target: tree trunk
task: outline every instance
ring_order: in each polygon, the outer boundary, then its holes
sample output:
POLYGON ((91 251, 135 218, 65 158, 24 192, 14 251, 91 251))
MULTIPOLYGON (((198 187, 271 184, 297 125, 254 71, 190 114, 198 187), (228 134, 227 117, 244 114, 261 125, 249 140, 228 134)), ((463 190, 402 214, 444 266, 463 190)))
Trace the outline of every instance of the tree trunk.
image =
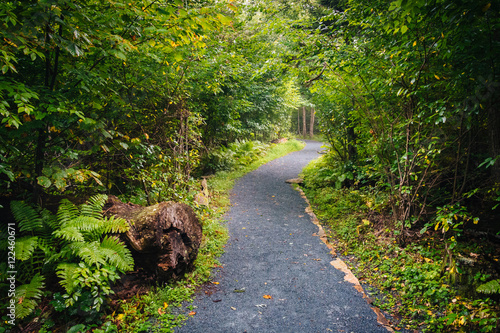
POLYGON ((314 130, 315 112, 315 107, 311 108, 310 119, 310 137, 313 138, 314 136, 314 130))
MULTIPOLYGON (((493 158, 497 158, 500 154, 500 114, 496 104, 490 106, 488 113, 488 126, 490 146, 490 156, 493 158)), ((498 159, 492 167, 492 178, 494 183, 500 183, 500 159, 498 159)))
POLYGON ((297 127, 299 137, 301 135, 300 126, 300 108, 298 108, 297 113, 298 117, 297 118, 297 127))
POLYGON ((129 223, 130 229, 122 238, 131 249, 137 270, 142 269, 154 276, 156 281, 162 282, 179 278, 188 270, 192 268, 193 263, 197 256, 202 237, 202 227, 193 210, 188 205, 172 202, 163 202, 152 206, 146 207, 129 203, 124 203, 114 196, 110 196, 104 208, 105 216, 115 216, 123 218, 129 223))
POLYGON ((304 105, 303 107, 303 113, 302 111, 303 117, 303 129, 302 133, 304 138, 306 138, 307 134, 306 117, 306 109, 304 105))

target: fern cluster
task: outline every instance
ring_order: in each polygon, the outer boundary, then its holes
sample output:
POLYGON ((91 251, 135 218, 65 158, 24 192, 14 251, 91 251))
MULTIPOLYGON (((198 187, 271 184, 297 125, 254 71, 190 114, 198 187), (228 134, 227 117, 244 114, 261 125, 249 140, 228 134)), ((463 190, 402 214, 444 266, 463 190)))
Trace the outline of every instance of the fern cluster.
POLYGON ((480 293, 489 294, 500 294, 500 279, 496 279, 498 280, 492 280, 477 287, 476 291, 480 293))
MULTIPOLYGON (((102 216, 102 209, 107 199, 107 195, 97 195, 90 198, 88 202, 78 207, 67 200, 62 200, 55 216, 46 210, 35 209, 23 202, 15 201, 11 203, 11 209, 16 221, 20 237, 16 238, 15 249, 18 272, 24 272, 17 280, 23 284, 16 288, 16 297, 23 302, 17 302, 16 317, 21 319, 26 317, 32 313, 43 293, 45 276, 57 275, 60 284, 66 292, 64 296, 67 307, 74 306, 83 292, 90 291, 94 300, 93 308, 98 311, 104 302, 104 297, 112 292, 110 283, 119 278, 119 273, 133 270, 133 259, 130 252, 116 236, 108 235, 112 233, 122 233, 128 230, 128 224, 124 219, 102 216)), ((5 264, 1 270, 6 271, 5 264)), ((3 242, 2 247, 7 248, 3 242)))

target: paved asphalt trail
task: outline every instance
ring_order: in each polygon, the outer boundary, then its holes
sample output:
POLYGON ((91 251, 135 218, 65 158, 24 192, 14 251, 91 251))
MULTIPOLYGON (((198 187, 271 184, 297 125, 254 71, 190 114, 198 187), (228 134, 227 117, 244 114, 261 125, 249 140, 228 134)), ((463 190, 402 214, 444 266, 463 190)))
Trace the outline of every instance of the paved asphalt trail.
POLYGON ((214 271, 213 281, 219 282, 214 291, 197 295, 194 303, 196 314, 188 319, 185 325, 175 331, 181 333, 257 332, 261 333, 282 332, 344 332, 349 333, 388 332, 376 322, 376 316, 362 296, 350 283, 344 281, 344 274, 330 265, 332 257, 326 245, 317 237, 312 235, 319 230, 305 211, 307 205, 302 197, 285 180, 296 177, 307 163, 318 156, 321 144, 313 141, 307 141, 307 148, 270 162, 240 179, 232 190, 231 199, 232 207, 226 215, 230 235, 230 239, 220 260, 223 267, 214 271), (263 295, 271 295, 273 299, 265 299, 263 295))

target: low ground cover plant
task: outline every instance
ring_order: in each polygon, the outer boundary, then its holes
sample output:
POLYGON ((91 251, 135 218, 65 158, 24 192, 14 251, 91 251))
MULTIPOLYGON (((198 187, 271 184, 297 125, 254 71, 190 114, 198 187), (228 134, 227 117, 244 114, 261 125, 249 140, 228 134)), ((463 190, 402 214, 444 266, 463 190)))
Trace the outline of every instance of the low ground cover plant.
POLYGON ((458 221, 466 220, 464 210, 456 210, 450 215, 449 210, 442 209, 419 230, 408 233, 405 245, 398 242, 400 229, 397 222, 391 218, 390 199, 390 190, 374 183, 358 181, 331 160, 331 156, 326 155, 312 162, 304 170, 304 189, 318 217, 329 233, 330 241, 336 245, 338 253, 345 259, 368 291, 376 305, 394 316, 393 324, 395 328, 415 329, 427 332, 496 332, 500 316, 499 295, 496 283, 499 277, 495 268, 499 259, 498 244, 490 242, 479 233, 475 238, 465 237, 463 227, 458 221))
MULTIPOLYGON (((42 332, 54 332, 62 329, 68 332, 142 332, 152 330, 156 332, 171 332, 190 315, 194 315, 195 311, 189 304, 195 292, 204 284, 209 283, 212 270, 221 266, 217 259, 223 252, 228 236, 227 230, 221 218, 229 205, 229 190, 237 178, 271 160, 302 148, 304 144, 293 139, 283 144, 263 144, 259 142, 241 142, 233 146, 245 159, 245 163, 234 163, 233 167, 208 178, 210 205, 198 205, 193 199, 199 190, 199 183, 193 180, 190 189, 179 189, 179 199, 193 207, 203 227, 203 240, 193 270, 185 275, 183 279, 162 285, 153 285, 129 299, 111 299, 114 283, 134 267, 130 251, 113 234, 125 232, 129 226, 124 219, 109 218, 102 216, 102 208, 107 199, 106 195, 93 195, 87 203, 78 206, 65 199, 61 200, 56 214, 46 209, 40 209, 19 201, 13 201, 11 209, 16 221, 17 236, 15 246, 19 284, 16 290, 16 316, 19 330, 32 328, 42 332)), ((6 296, 9 285, 7 279, 7 264, 2 262, 0 287, 6 296)), ((4 314, 0 328, 0 333, 12 328, 8 322, 9 318, 4 314)), ((2 251, 8 248, 8 230, 2 230, 2 251)), ((146 204, 144 196, 140 193, 136 201, 146 204)), ((2 313, 6 313, 7 302, 1 305, 2 313)))

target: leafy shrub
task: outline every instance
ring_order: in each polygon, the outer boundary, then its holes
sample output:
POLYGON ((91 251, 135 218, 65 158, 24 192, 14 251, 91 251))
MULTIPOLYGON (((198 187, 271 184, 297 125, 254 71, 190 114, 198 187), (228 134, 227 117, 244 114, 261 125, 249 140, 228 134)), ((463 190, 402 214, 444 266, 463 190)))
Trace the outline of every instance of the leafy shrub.
POLYGON ((260 141, 237 140, 226 147, 223 146, 220 148, 211 152, 203 158, 202 164, 204 168, 203 173, 213 173, 219 171, 229 171, 242 166, 246 166, 250 164, 263 154, 264 154, 269 145, 260 142, 260 141))
MULTIPOLYGON (((118 279, 120 273, 133 269, 133 261, 130 251, 114 236, 107 234, 127 232, 129 226, 125 220, 113 217, 107 218, 102 215, 102 208, 107 199, 106 195, 97 195, 90 198, 88 202, 78 207, 67 200, 62 200, 56 216, 45 210, 37 210, 22 202, 11 202, 11 209, 18 226, 20 235, 15 242, 17 269, 22 274, 17 277, 21 285, 16 288, 16 298, 23 301, 16 302, 16 317, 22 319, 32 314, 44 292, 46 277, 59 276, 59 283, 66 292, 63 296, 66 309, 77 305, 81 296, 91 294, 92 303, 88 310, 99 311, 104 302, 104 297, 112 292, 109 284, 118 279)), ((2 266, 6 272, 6 266, 2 266)))
POLYGON ((497 301, 481 296, 490 295, 495 298, 499 288, 498 280, 492 279, 489 274, 478 273, 466 286, 484 295, 473 294, 462 295, 451 275, 461 276, 463 270, 458 261, 450 261, 451 255, 457 255, 464 250, 458 240, 463 231, 463 225, 465 221, 477 222, 464 207, 458 204, 445 206, 438 209, 434 219, 428 223, 422 232, 421 237, 425 237, 402 248, 397 244, 389 214, 380 216, 376 213, 387 213, 389 194, 371 187, 361 187, 356 190, 335 187, 331 179, 335 178, 334 173, 327 163, 327 157, 322 157, 305 168, 303 174, 306 193, 311 202, 320 221, 326 225, 334 238, 340 253, 354 255, 346 258, 357 276, 376 288, 374 300, 375 304, 384 310, 403 317, 401 324, 408 329, 422 329, 427 332, 493 332, 498 325, 500 318, 500 309, 497 301), (373 233, 371 220, 385 217, 388 222, 384 224, 379 223, 377 232, 373 233))
POLYGON ((235 166, 234 153, 235 152, 230 149, 223 146, 218 149, 213 151, 206 156, 205 156, 201 165, 203 165, 206 171, 212 173, 219 171, 226 171, 230 170, 235 166))

